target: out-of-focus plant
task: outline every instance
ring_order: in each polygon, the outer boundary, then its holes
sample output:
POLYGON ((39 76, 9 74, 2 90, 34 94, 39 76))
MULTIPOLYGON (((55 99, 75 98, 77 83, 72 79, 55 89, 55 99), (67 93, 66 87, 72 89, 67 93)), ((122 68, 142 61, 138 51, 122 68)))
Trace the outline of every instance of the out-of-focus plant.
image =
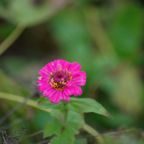
MULTIPOLYGON (((56 47, 55 52, 61 58, 71 62, 76 61, 82 65, 83 69, 87 74, 87 83, 83 91, 82 97, 87 97, 96 99, 106 107, 114 117, 114 120, 105 119, 105 118, 91 114, 85 114, 85 119, 94 127, 98 128, 99 130, 114 129, 122 125, 140 127, 144 127, 143 122, 143 112, 144 108, 143 105, 144 99, 143 95, 144 91, 143 78, 143 29, 144 25, 143 8, 139 1, 135 1, 93 0, 88 1, 84 0, 75 1, 61 0, 27 0, 23 1, 15 0, 0 0, 0 15, 1 19, 0 24, 0 56, 0 67, 3 68, 7 75, 1 70, 0 75, 1 84, 0 85, 0 91, 20 95, 28 95, 29 88, 26 89, 12 81, 6 76, 9 74, 18 80, 23 83, 26 78, 30 81, 32 75, 37 75, 36 72, 45 62, 51 60, 50 56, 52 55, 49 50, 56 47), (35 30, 34 37, 38 26, 44 29, 48 36, 41 36, 40 29, 37 35, 42 39, 41 43, 48 41, 46 44, 55 43, 54 45, 46 46, 48 49, 48 55, 44 52, 42 52, 43 44, 39 47, 38 55, 35 54, 36 49, 31 47, 32 44, 27 46, 27 39, 31 39, 31 35, 28 35, 35 30), (12 47, 18 47, 22 54, 25 49, 22 49, 18 39, 25 29, 28 33, 24 33, 25 37, 19 39, 22 39, 22 44, 31 56, 27 57, 24 53, 22 59, 20 54, 9 57, 5 57, 7 54, 6 50, 16 41, 15 45, 12 47), (39 58, 42 53, 45 55, 44 59, 39 58), (27 61, 32 60, 32 63, 27 61), (22 80, 19 80, 22 77, 22 80)), ((51 116, 39 111, 34 112, 33 109, 34 117, 33 124, 25 123, 31 129, 35 128, 36 130, 44 127, 45 120, 41 117, 45 116, 49 121, 51 116)), ((15 104, 16 103, 1 101, 1 108, 0 115, 4 115, 4 109, 12 109, 15 104)), ((11 116, 9 122, 20 116, 18 115, 29 117, 22 110, 18 110, 18 114, 11 116)), ((141 143, 134 134, 134 138, 133 143, 141 143)), ((113 140, 106 139, 106 143, 118 143, 113 140)), ((127 143, 129 139, 118 142, 127 143)), ((33 42, 38 40, 33 38, 33 42)))

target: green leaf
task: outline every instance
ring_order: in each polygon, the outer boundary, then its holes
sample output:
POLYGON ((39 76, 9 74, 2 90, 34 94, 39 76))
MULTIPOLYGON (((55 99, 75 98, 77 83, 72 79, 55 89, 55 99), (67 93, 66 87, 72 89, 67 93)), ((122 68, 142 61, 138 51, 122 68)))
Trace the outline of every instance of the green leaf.
POLYGON ((68 120, 70 126, 71 124, 74 128, 79 129, 81 129, 83 126, 85 122, 84 121, 84 117, 82 113, 78 113, 73 111, 69 111, 68 120))
POLYGON ((56 134, 57 136, 58 137, 54 137, 51 143, 52 144, 73 144, 74 139, 74 135, 79 133, 78 129, 82 128, 84 123, 84 119, 82 115, 82 114, 77 113, 72 111, 69 111, 68 115, 68 119, 67 126, 65 129, 63 126, 64 116, 63 111, 65 110, 54 110, 50 113, 54 119, 54 123, 49 123, 49 121, 46 125, 44 133, 44 137, 51 136, 49 135, 56 134))
POLYGON ((78 133, 79 132, 75 129, 72 128, 74 127, 69 126, 67 127, 66 128, 66 129, 62 131, 60 135, 59 136, 54 138, 51 142, 50 144, 73 144, 75 137, 74 139, 74 135, 78 133))
POLYGON ((5 74, 0 68, 0 90, 1 92, 5 92, 13 94, 21 94, 19 95, 23 94, 21 92, 21 87, 19 87, 19 85, 14 82, 11 78, 6 75, 5 74))
POLYGON ((61 124, 59 125, 63 125, 64 118, 64 114, 62 110, 58 110, 54 109, 50 112, 50 114, 52 117, 54 121, 55 122, 61 124))
POLYGON ((55 109, 60 109, 64 108, 64 106, 62 102, 60 102, 57 104, 51 103, 48 98, 41 97, 38 102, 39 106, 40 107, 46 109, 52 108, 55 109))
POLYGON ((45 127, 44 134, 44 138, 49 136, 53 134, 58 134, 59 135, 61 131, 62 127, 59 125, 55 123, 53 123, 47 122, 45 127))
POLYGON ((143 105, 142 96, 143 98, 142 91, 142 83, 139 77, 138 72, 135 68, 129 66, 129 67, 127 66, 117 77, 115 84, 117 87, 114 91, 110 98, 115 105, 116 106, 120 109, 127 114, 129 114, 135 117, 139 115, 140 116, 143 111, 143 105))
POLYGON ((74 144, 87 144, 87 140, 84 138, 82 139, 76 139, 74 142, 74 144))
POLYGON ((51 122, 52 123, 53 122, 52 118, 50 114, 42 111, 40 110, 35 110, 35 113, 33 119, 33 125, 36 125, 37 127, 37 129, 44 129, 46 125, 47 122, 51 122))
POLYGON ((68 109, 72 110, 79 113, 85 113, 92 112, 106 116, 110 118, 113 118, 106 110, 102 105, 93 99, 87 98, 80 98, 82 99, 78 98, 72 98, 71 97, 70 102, 68 105, 68 109))
POLYGON ((85 65, 91 58, 91 50, 93 49, 92 46, 88 30, 87 31, 87 27, 85 23, 84 14, 82 9, 77 8, 73 11, 69 10, 71 9, 66 9, 57 15, 50 23, 50 30, 52 30, 52 32, 55 38, 59 44, 60 45, 61 53, 65 59, 69 60, 70 61, 77 61, 81 64, 85 65), (65 31, 67 32, 64 32, 65 31))
MULTIPOLYGON (((72 111, 69 111, 68 114, 68 126, 72 126, 73 128, 77 130, 78 129, 82 128, 85 122, 84 123, 84 119, 83 114, 72 111)), ((52 117, 53 117, 55 122, 60 124, 63 125, 64 117, 63 110, 52 110, 52 112, 50 113, 52 117)))
POLYGON ((0 12, 3 11, 4 8, 3 7, 0 1, 0 12))

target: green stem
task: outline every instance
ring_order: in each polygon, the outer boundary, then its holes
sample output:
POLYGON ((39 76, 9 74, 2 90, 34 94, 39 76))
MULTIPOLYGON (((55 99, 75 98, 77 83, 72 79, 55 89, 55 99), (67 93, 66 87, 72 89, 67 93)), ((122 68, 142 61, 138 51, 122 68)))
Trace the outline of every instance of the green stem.
POLYGON ((88 125, 86 124, 84 124, 83 129, 89 133, 90 134, 94 136, 95 136, 96 142, 97 140, 99 144, 105 144, 103 139, 101 135, 94 129, 88 125))
POLYGON ((64 109, 64 128, 66 128, 68 121, 68 109, 64 109))
MULTIPOLYGON (((24 101, 25 97, 15 95, 7 93, 0 92, 0 97, 1 99, 5 99, 17 102, 19 102, 19 103, 24 101)), ((50 111, 51 113, 51 109, 44 109, 37 106, 37 102, 33 100, 28 100, 25 104, 29 105, 30 106, 41 110, 49 113, 50 111)))
POLYGON ((24 30, 25 28, 25 26, 24 26, 20 24, 19 24, 13 32, 0 44, 0 55, 5 51, 7 50, 5 49, 8 49, 10 45, 14 43, 15 41, 20 35, 24 30))
POLYGON ((66 106, 68 103, 64 101, 63 100, 64 107, 63 111, 64 117, 64 123, 63 124, 64 128, 66 128, 68 121, 68 110, 66 106))

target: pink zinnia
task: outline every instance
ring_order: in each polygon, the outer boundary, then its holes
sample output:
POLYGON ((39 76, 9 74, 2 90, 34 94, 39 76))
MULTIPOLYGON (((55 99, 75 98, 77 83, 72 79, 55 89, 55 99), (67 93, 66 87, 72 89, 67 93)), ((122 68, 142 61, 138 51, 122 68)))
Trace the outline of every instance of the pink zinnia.
POLYGON ((81 71, 80 73, 81 66, 76 62, 70 63, 66 61, 62 60, 54 60, 54 62, 51 62, 49 63, 39 71, 39 75, 40 73, 41 77, 39 77, 37 82, 39 83, 38 86, 40 92, 43 92, 43 96, 49 98, 52 103, 58 104, 60 100, 69 101, 71 95, 77 96, 82 94, 82 89, 78 86, 82 86, 85 85, 86 81, 86 75, 84 71, 81 71))

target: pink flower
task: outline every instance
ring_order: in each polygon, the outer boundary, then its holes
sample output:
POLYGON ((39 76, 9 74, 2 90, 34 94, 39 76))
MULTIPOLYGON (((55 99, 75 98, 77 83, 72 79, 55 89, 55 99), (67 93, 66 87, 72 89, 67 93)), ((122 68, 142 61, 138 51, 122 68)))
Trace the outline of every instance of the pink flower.
POLYGON ((51 62, 49 63, 39 71, 39 75, 40 73, 41 77, 39 77, 37 82, 39 83, 38 86, 40 92, 43 92, 43 96, 49 98, 52 103, 58 104, 60 100, 69 101, 71 95, 77 96, 82 94, 82 89, 78 86, 82 86, 85 85, 86 81, 86 75, 84 71, 82 71, 80 72, 81 67, 77 62, 71 63, 68 62, 63 60, 54 60, 54 62, 51 62))

